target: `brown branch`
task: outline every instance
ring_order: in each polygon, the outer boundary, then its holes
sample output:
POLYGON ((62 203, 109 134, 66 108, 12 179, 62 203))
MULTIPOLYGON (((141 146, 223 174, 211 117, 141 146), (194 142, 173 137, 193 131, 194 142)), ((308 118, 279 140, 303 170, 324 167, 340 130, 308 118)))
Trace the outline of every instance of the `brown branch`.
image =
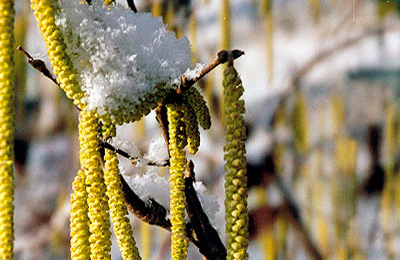
MULTIPOLYGON (((185 179, 186 207, 190 220, 186 225, 186 236, 195 246, 199 248, 199 252, 205 256, 208 260, 222 260, 226 259, 226 250, 221 241, 217 232, 209 222, 207 215, 204 212, 193 186, 194 179, 193 162, 189 161, 185 179)), ((171 232, 171 223, 167 216, 168 211, 160 204, 154 200, 150 198, 147 203, 140 199, 129 186, 122 175, 120 176, 125 202, 129 211, 136 215, 141 220, 150 224, 159 226, 171 232)))
MULTIPOLYGON (((128 210, 140 219, 145 222, 152 225, 156 225, 166 230, 171 232, 171 223, 167 216, 167 210, 161 204, 150 198, 147 204, 137 196, 133 190, 129 186, 121 174, 120 176, 122 186, 122 190, 124 194, 124 201, 127 206, 128 210)), ((199 242, 195 239, 193 234, 193 230, 190 223, 186 223, 186 236, 195 246, 199 248, 199 242)))
POLYGON ((399 29, 399 25, 395 25, 388 28, 384 28, 381 26, 375 26, 368 28, 363 32, 359 35, 345 40, 330 48, 326 50, 321 51, 308 61, 299 69, 297 71, 293 77, 283 98, 284 99, 293 91, 297 91, 298 89, 300 80, 322 62, 338 52, 350 47, 360 42, 368 37, 375 35, 379 35, 385 31, 389 31, 399 29))
POLYGON ((184 75, 181 76, 181 84, 176 91, 177 94, 181 94, 187 90, 188 89, 212 70, 220 64, 223 64, 227 62, 230 55, 235 59, 239 58, 240 56, 244 55, 244 51, 236 50, 237 49, 230 51, 223 50, 221 51, 217 54, 217 58, 205 68, 202 70, 198 76, 192 79, 186 79, 188 78, 184 75))
POLYGON ((212 227, 206 214, 205 213, 197 196, 197 194, 193 186, 193 182, 195 181, 194 170, 194 165, 192 161, 188 161, 186 170, 185 175, 185 185, 186 205, 186 209, 197 238, 199 242, 199 251, 208 259, 226 260, 227 253, 225 248, 221 241, 217 231, 212 227))
POLYGON ((57 86, 60 86, 56 79, 53 76, 47 68, 45 64, 42 60, 38 59, 34 59, 22 46, 18 46, 17 49, 18 50, 22 52, 28 59, 28 63, 34 68, 40 72, 46 77, 53 81, 57 86))
POLYGON ((164 138, 164 140, 168 149, 168 153, 170 157, 169 141, 169 137, 168 124, 169 126, 167 115, 167 110, 165 104, 159 104, 155 110, 157 122, 158 122, 161 128, 162 133, 164 138))
POLYGON ((135 5, 134 0, 127 0, 127 3, 130 9, 135 13, 137 13, 137 9, 135 5))
MULTIPOLYGON (((135 157, 133 156, 127 153, 127 152, 115 147, 105 139, 99 138, 99 142, 100 146, 106 149, 108 149, 130 160, 131 164, 136 165, 138 161, 141 158, 135 157)), ((166 161, 161 163, 149 160, 146 160, 146 164, 145 165, 151 166, 155 166, 164 167, 169 166, 169 161, 166 161)))
POLYGON ((137 196, 135 192, 131 189, 121 174, 120 176, 124 197, 128 210, 137 216, 141 220, 150 224, 159 226, 171 232, 171 225, 170 221, 167 217, 167 210, 161 205, 153 199, 149 199, 147 204, 137 196))

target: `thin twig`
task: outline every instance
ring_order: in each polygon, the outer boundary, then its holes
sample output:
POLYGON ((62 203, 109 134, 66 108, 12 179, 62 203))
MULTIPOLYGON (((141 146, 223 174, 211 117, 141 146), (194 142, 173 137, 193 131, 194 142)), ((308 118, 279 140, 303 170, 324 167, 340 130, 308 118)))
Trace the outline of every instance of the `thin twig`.
POLYGON ((359 35, 345 40, 330 48, 325 50, 321 51, 312 58, 305 63, 301 68, 297 70, 284 93, 283 94, 281 99, 280 104, 284 103, 286 99, 290 96, 290 94, 298 90, 300 81, 311 71, 319 64, 338 52, 350 47, 360 42, 368 37, 381 34, 383 30, 384 31, 398 30, 399 26, 397 25, 391 26, 387 28, 383 28, 380 24, 379 26, 375 26, 365 29, 365 31, 359 35))
POLYGON ((193 228, 196 234, 196 236, 199 242, 199 250, 207 259, 211 259, 222 260, 226 259, 227 254, 226 249, 222 243, 219 236, 217 231, 213 227, 210 223, 208 218, 204 211, 198 198, 195 190, 193 186, 193 182, 195 181, 194 165, 192 161, 188 161, 186 170, 185 175, 185 185, 186 205, 186 209, 193 228))
POLYGON ((216 59, 200 72, 198 76, 192 79, 189 79, 184 75, 181 76, 181 85, 177 88, 176 92, 177 94, 181 94, 193 85, 199 80, 220 64, 225 64, 228 60, 229 55, 232 55, 233 59, 236 59, 245 54, 244 53, 243 51, 238 50, 234 49, 236 50, 229 51, 223 50, 218 53, 216 59))
POLYGON ((168 121, 167 116, 167 110, 165 105, 163 104, 159 104, 155 110, 157 122, 158 122, 161 128, 162 133, 167 147, 169 156, 170 156, 169 141, 168 121))
MULTIPOLYGON (((110 143, 108 141, 101 138, 99 138, 100 146, 106 149, 108 149, 128 159, 134 165, 138 164, 138 163, 140 160, 140 158, 133 156, 127 153, 127 152, 115 147, 110 143)), ((145 160, 143 163, 141 160, 140 164, 142 165, 153 166, 164 167, 169 166, 169 161, 159 162, 157 162, 149 160, 145 160)))
POLYGON ((137 9, 135 5, 134 0, 127 0, 127 3, 130 9, 135 13, 137 13, 137 9))
POLYGON ((56 79, 53 76, 47 68, 45 64, 42 60, 38 59, 34 59, 22 46, 18 46, 17 49, 18 50, 22 52, 28 59, 28 63, 34 68, 39 71, 45 76, 51 80, 58 86, 60 86, 56 79))

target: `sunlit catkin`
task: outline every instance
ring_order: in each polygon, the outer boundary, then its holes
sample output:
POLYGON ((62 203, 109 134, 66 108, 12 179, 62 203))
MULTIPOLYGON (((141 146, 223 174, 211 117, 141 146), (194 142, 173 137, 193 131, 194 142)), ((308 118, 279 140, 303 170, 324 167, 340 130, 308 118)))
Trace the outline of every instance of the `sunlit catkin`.
POLYGON ((310 145, 309 129, 308 108, 307 103, 305 95, 301 93, 297 93, 294 106, 293 117, 292 121, 293 125, 293 129, 295 142, 297 150, 301 153, 305 153, 309 151, 310 145))
POLYGON ((87 200, 87 194, 85 180, 85 172, 81 169, 76 177, 72 185, 74 193, 71 196, 71 200, 70 231, 71 239, 70 243, 71 259, 74 260, 83 260, 90 259, 90 255, 89 236, 90 236, 89 227, 88 209, 87 200))
POLYGON ((200 133, 199 133, 197 117, 192 106, 189 104, 185 103, 183 104, 184 108, 184 117, 185 127, 187 139, 188 146, 188 150, 190 154, 194 154, 197 152, 200 145, 200 133))
POLYGON ((156 1, 152 1, 151 11, 153 16, 155 17, 163 15, 162 14, 162 1, 160 0, 154 0, 156 1))
POLYGON ((230 7, 230 0, 222 0, 221 3, 220 25, 221 37, 221 49, 226 50, 230 49, 231 41, 231 33, 230 31, 231 27, 230 18, 231 14, 230 7))
POLYGON ((201 127, 205 130, 209 129, 211 126, 211 119, 209 110, 207 106, 206 102, 203 97, 197 89, 193 87, 192 87, 183 94, 184 98, 188 104, 190 104, 193 108, 199 123, 201 127))
POLYGON ((320 1, 318 0, 310 0, 311 10, 312 8, 313 17, 315 22, 318 23, 320 19, 320 12, 321 14, 320 5, 320 1))
POLYGON ((111 5, 115 4, 115 0, 104 0, 104 4, 107 5, 111 5))
POLYGON ((274 53, 273 44, 274 26, 274 22, 272 8, 272 0, 263 0, 261 3, 261 12, 265 19, 266 36, 267 58, 268 74, 268 78, 269 82, 273 82, 274 66, 274 58, 273 51, 274 53))
POLYGON ((331 184, 335 186, 333 190, 333 207, 335 214, 339 217, 336 221, 336 230, 340 238, 343 238, 347 232, 347 226, 344 224, 354 215, 356 208, 355 200, 356 184, 356 176, 355 174, 358 145, 357 141, 353 139, 345 137, 340 137, 336 143, 336 159, 337 173, 333 183, 331 184))
POLYGON ((13 228, 13 217, 14 209, 13 205, 14 185, 14 179, 13 174, 15 122, 14 115, 14 37, 14 4, 12 0, 1 0, 0 3, 0 64, 0 151, 0 259, 13 259, 13 241, 14 237, 13 228))
MULTIPOLYGON (((16 108, 16 118, 20 118, 23 122, 25 119, 25 115, 26 109, 25 105, 26 93, 27 66, 26 58, 22 55, 15 55, 15 84, 16 102, 15 100, 16 108)), ((23 45, 27 37, 27 33, 29 25, 30 9, 29 2, 23 1, 21 8, 17 15, 15 19, 15 46, 23 45)))
MULTIPOLYGON (((133 235, 132 228, 129 221, 127 208, 124 202, 124 196, 120 179, 117 154, 113 151, 106 149, 105 152, 104 178, 107 190, 108 202, 110 210, 110 214, 113 225, 113 227, 121 253, 123 260, 131 259, 134 260, 141 259, 133 235)), ((116 136, 115 126, 109 122, 103 122, 103 136, 116 136)))
POLYGON ((185 126, 183 121, 184 115, 180 105, 176 104, 167 104, 167 111, 169 126, 169 146, 171 158, 170 159, 170 206, 171 222, 172 226, 171 230, 172 234, 171 241, 171 253, 172 259, 177 260, 186 259, 187 247, 185 232, 185 193, 184 174, 186 162, 186 154, 183 149, 185 146, 185 126))
POLYGON ((188 37, 190 41, 193 54, 193 58, 192 60, 193 62, 197 62, 197 53, 198 49, 197 40, 197 18, 196 11, 194 10, 192 10, 190 14, 189 21, 189 32, 188 37))
POLYGON ((108 197, 106 194, 106 187, 104 181, 104 177, 100 165, 101 158, 100 156, 98 135, 99 129, 99 123, 93 112, 88 112, 84 110, 80 112, 79 124, 80 146, 80 152, 81 166, 85 173, 85 183, 87 188, 88 198, 88 214, 90 222, 89 227, 91 233, 89 238, 90 248, 90 259, 110 259, 111 242, 110 239, 111 232, 109 231, 110 226, 108 210, 108 197))
POLYGON ((57 79, 61 87, 69 98, 73 100, 75 104, 82 110, 84 106, 82 102, 83 98, 83 93, 78 82, 78 75, 77 75, 70 58, 67 54, 67 48, 64 42, 62 33, 55 22, 55 17, 58 10, 57 1, 51 0, 31 0, 32 8, 34 10, 34 14, 38 22, 39 28, 45 42, 48 55, 54 72, 58 77, 57 79))
POLYGON ((240 79, 236 71, 233 66, 229 66, 224 72, 224 78, 223 82, 224 90, 225 110, 226 114, 225 116, 226 134, 225 132, 226 144, 224 147, 225 155, 224 157, 225 161, 225 213, 227 241, 227 259, 248 259, 247 249, 248 245, 248 230, 247 185, 245 145, 244 140, 246 136, 244 119, 242 114, 245 112, 244 101, 240 99, 244 90, 240 79))

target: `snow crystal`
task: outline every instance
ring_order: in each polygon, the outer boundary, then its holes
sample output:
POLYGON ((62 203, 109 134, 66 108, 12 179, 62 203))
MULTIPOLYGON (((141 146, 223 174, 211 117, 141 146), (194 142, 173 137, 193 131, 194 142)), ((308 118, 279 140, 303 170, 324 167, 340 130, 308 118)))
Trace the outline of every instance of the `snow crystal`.
POLYGON ((83 90, 86 94, 85 98, 89 109, 94 109, 101 115, 114 111, 118 111, 122 109, 129 109, 140 103, 146 94, 153 94, 157 91, 156 84, 164 84, 168 87, 172 87, 180 82, 180 77, 188 68, 192 68, 191 53, 189 41, 184 37, 176 40, 175 34, 167 30, 160 17, 155 18, 149 13, 134 13, 122 5, 110 6, 103 6, 103 1, 92 1, 91 6, 79 0, 59 0, 60 10, 57 20, 67 44, 69 54, 73 61, 75 67, 79 72, 83 90))
MULTIPOLYGON (((137 175, 131 176, 123 175, 126 181, 130 187, 143 201, 148 202, 150 198, 157 202, 169 211, 170 211, 170 196, 169 179, 162 177, 153 171, 149 171, 141 176, 137 175)), ((215 223, 215 218, 216 214, 219 210, 219 206, 216 195, 210 195, 206 194, 206 187, 200 182, 195 182, 193 185, 196 191, 201 204, 211 223, 215 223)))
POLYGON ((206 65, 201 63, 196 63, 196 65, 194 69, 192 69, 188 68, 184 75, 185 76, 187 80, 191 80, 196 78, 200 75, 201 71, 205 69, 206 67, 206 65))
POLYGON ((115 148, 125 152, 131 157, 134 158, 136 158, 138 162, 142 160, 142 157, 140 152, 135 143, 120 139, 117 137, 113 137, 108 140, 109 143, 115 148))
POLYGON ((160 137, 154 140, 150 143, 149 148, 147 154, 145 154, 144 158, 149 161, 152 161, 161 164, 167 161, 168 161, 169 157, 168 150, 164 139, 162 135, 160 137))

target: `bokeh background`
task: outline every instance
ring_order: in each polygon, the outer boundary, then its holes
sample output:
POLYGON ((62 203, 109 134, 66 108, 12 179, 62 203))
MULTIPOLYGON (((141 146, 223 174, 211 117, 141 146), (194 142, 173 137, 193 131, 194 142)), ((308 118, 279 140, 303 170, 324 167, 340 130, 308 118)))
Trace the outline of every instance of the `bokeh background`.
MULTIPOLYGON (((191 0, 134 0, 139 12, 152 12, 154 16, 162 16, 169 29, 176 32, 178 37, 188 37, 192 45, 194 62, 211 63, 221 49, 241 49, 246 54, 234 62, 245 87, 247 139, 250 221, 249 259, 400 259, 400 175, 400 138, 398 131, 400 127, 399 99, 400 91, 400 6, 398 0, 191 0)), ((15 247, 16 259, 69 259, 69 202, 72 181, 79 167, 78 152, 77 111, 57 86, 28 65, 23 53, 16 52, 16 88, 17 134, 15 142, 16 160, 15 232, 15 247)), ((201 132, 201 146, 197 155, 192 157, 198 181, 202 181, 210 193, 217 195, 221 208, 216 217, 215 225, 224 241, 223 180, 223 157, 224 133, 222 101, 222 67, 213 71, 197 84, 203 91, 211 111, 213 125, 210 130, 201 132)), ((47 61, 45 47, 27 0, 16 0, 16 46, 21 45, 33 56, 47 61)), ((131 220, 143 259, 169 259, 169 233, 141 222, 132 214, 131 220)), ((162 135, 153 113, 138 122, 118 128, 118 136, 135 144, 145 153, 150 142, 162 135)), ((167 176, 169 170, 132 167, 127 159, 119 158, 128 175, 141 174, 149 170, 167 176)), ((197 249, 191 246, 188 259, 200 259, 197 249)), ((114 239, 112 254, 113 260, 121 258, 114 239)), ((124 1, 116 1, 125 6, 124 1)))

